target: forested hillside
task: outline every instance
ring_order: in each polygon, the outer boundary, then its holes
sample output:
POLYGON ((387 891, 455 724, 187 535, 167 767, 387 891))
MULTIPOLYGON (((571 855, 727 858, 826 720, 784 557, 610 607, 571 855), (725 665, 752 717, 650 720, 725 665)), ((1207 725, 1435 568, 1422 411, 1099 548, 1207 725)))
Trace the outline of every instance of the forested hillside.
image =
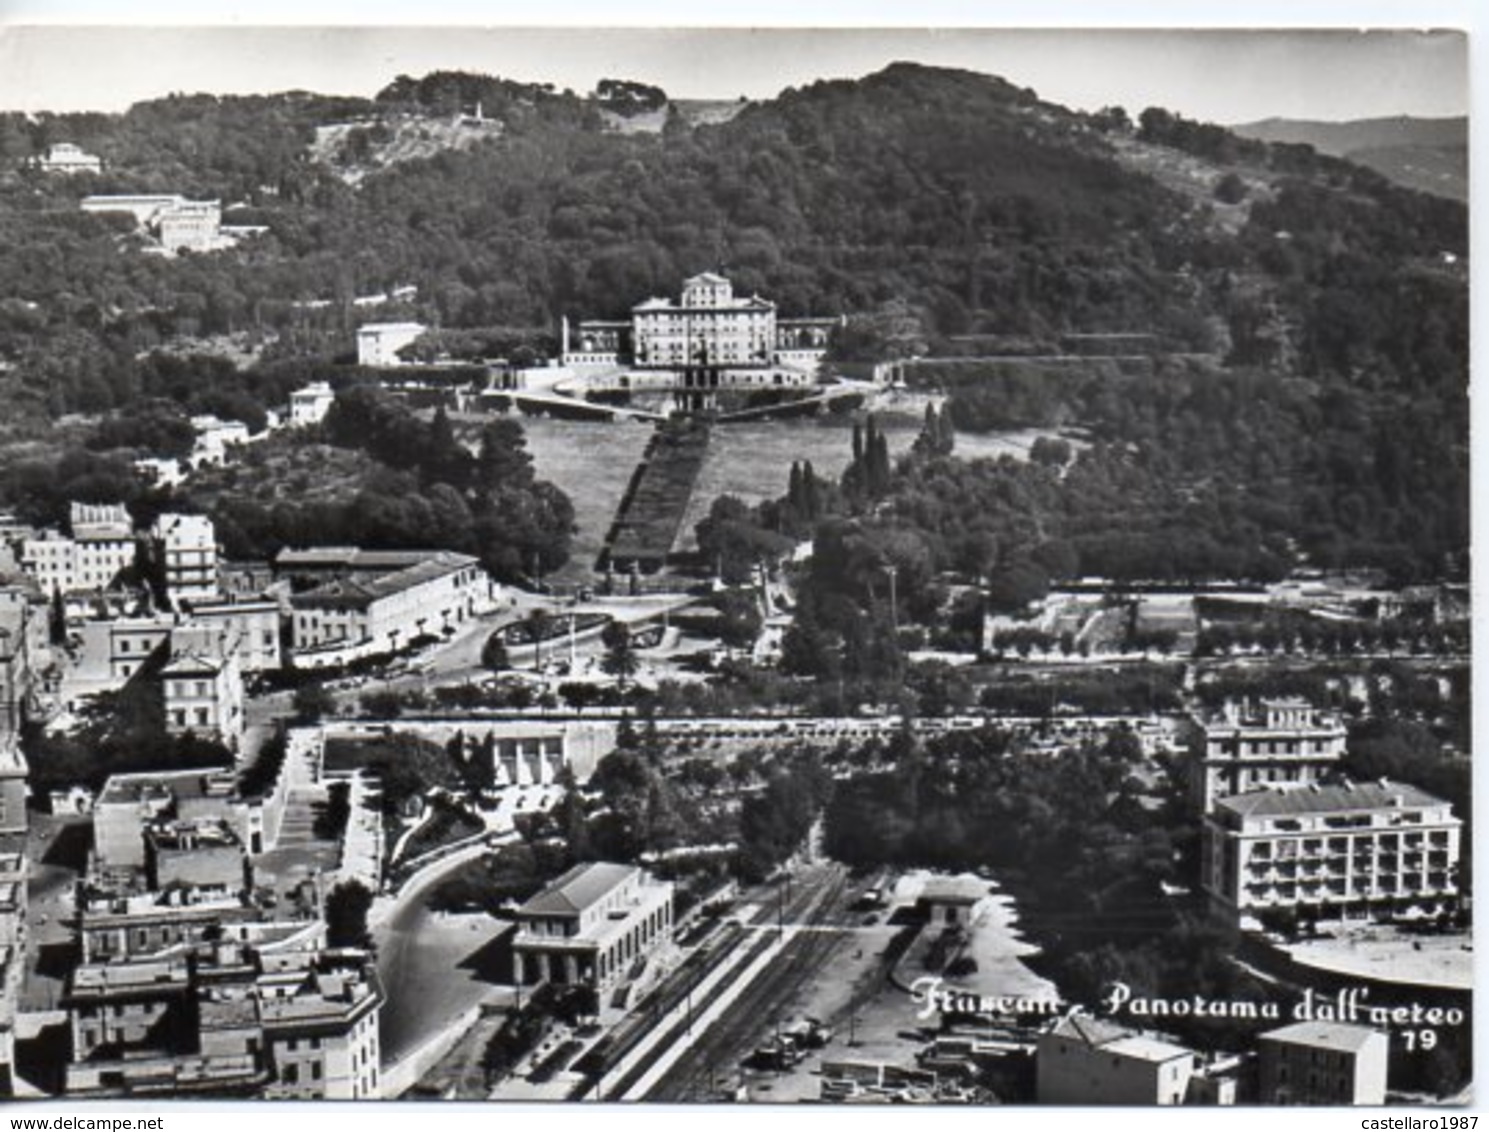
MULTIPOLYGON (((850 314, 839 355, 872 357, 916 347, 938 354, 981 337, 1047 351, 1067 333, 1141 334, 1151 350, 1199 355, 1182 376, 1047 382, 1014 391, 995 368, 920 375, 952 393, 952 417, 963 429, 1022 422, 1090 426, 1105 443, 1086 466, 1117 482, 1137 481, 1141 523, 1097 506, 1093 530, 1067 492, 1097 473, 1074 470, 1059 481, 1065 520, 1039 519, 1039 542, 1070 541, 1082 565, 1094 540, 1140 532, 1156 547, 1203 515, 1219 515, 1194 563, 1235 558, 1268 571, 1300 545, 1320 561, 1362 555, 1414 576, 1447 568, 1467 550, 1467 214, 1463 205, 1398 188, 1371 171, 1297 145, 1269 145, 1160 110, 1072 113, 997 78, 899 63, 861 80, 815 83, 706 126, 671 113, 659 134, 606 129, 623 110, 659 111, 662 91, 613 83, 600 98, 466 74, 400 78, 371 101, 297 93, 255 98, 175 97, 137 105, 125 114, 0 117, 0 384, 10 426, 29 436, 62 413, 119 410, 150 394, 156 416, 205 404, 202 388, 162 379, 150 351, 178 336, 249 335, 265 348, 256 367, 209 370, 215 406, 251 413, 298 379, 344 376, 358 314, 350 299, 412 283, 418 296, 390 313, 544 348, 560 315, 616 315, 701 269, 725 269, 740 291, 769 295, 785 314, 850 314), (78 212, 84 193, 166 189, 223 200, 230 219, 270 228, 237 250, 169 259, 142 254, 126 222, 78 212), (335 162, 311 159, 316 127, 352 122, 370 147, 390 124, 472 114, 494 124, 480 142, 375 169, 350 186, 335 162), (21 166, 55 140, 75 141, 105 157, 105 173, 56 179, 21 166), (1187 161, 1189 192, 1146 172, 1187 161)), ((984 519, 1009 524, 1019 504, 984 519)))
MULTIPOLYGON (((1301 366, 1370 366, 1378 350, 1454 334, 1463 280, 1442 269, 1441 253, 1464 255, 1466 222, 1462 207, 1396 189, 1369 172, 1328 159, 1299 163, 1296 147, 1211 146, 1214 161, 1264 169, 1269 189, 1239 240, 1218 239, 1189 202, 1114 162, 1104 139, 1114 120, 1065 112, 995 78, 900 64, 860 81, 822 83, 752 106, 722 125, 687 128, 680 117, 658 136, 606 132, 595 102, 538 88, 458 76, 399 81, 372 102, 298 94, 258 98, 177 97, 138 105, 122 116, 70 115, 0 121, 0 275, 11 283, 0 310, 0 329, 24 385, 45 388, 52 410, 107 408, 123 358, 177 333, 293 332, 315 346, 349 348, 344 302, 399 282, 419 285, 420 313, 443 325, 551 328, 560 314, 615 314, 704 266, 725 267, 741 290, 771 294, 786 312, 865 312, 896 298, 908 301, 931 334, 1143 330, 1188 349, 1258 351, 1257 336, 1276 304, 1302 350, 1301 366), (116 219, 77 214, 83 192, 168 189, 223 199, 234 219, 269 225, 271 233, 238 252, 160 261, 132 254, 116 219), (472 148, 393 166, 352 187, 309 157, 316 124, 420 113, 445 115, 479 102, 501 133, 472 148), (95 148, 109 162, 103 175, 61 179, 13 172, 26 155, 61 137, 95 148), (1373 339, 1342 353, 1359 326, 1373 339), (330 299, 331 307, 308 314, 302 303, 330 299)), ((1194 145, 1167 114, 1143 129, 1155 144, 1194 145)))

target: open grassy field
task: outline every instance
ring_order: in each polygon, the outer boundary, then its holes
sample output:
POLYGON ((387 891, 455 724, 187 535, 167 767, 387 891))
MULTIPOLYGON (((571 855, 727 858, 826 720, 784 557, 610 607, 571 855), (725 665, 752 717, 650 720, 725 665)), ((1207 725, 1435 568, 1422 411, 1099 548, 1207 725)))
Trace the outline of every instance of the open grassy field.
MULTIPOLYGON (((718 426, 713 430, 709 450, 681 526, 675 550, 684 551, 696 548, 695 528, 719 495, 732 494, 752 503, 786 494, 792 461, 810 460, 817 474, 836 479, 851 461, 852 443, 851 421, 840 418, 758 421, 718 426)), ((970 459, 1008 454, 1025 459, 1038 431, 956 436, 956 455, 970 459)), ((876 414, 876 419, 887 438, 892 460, 907 452, 922 428, 920 418, 912 414, 876 414)))
MULTIPOLYGON (((556 575, 555 581, 587 580, 631 475, 652 433, 652 424, 628 421, 598 422, 525 417, 521 420, 538 477, 554 482, 573 500, 578 528, 569 563, 556 575)), ((673 549, 684 552, 697 546, 693 529, 719 495, 729 493, 753 503, 785 494, 792 461, 809 459, 819 474, 837 478, 851 460, 851 418, 826 417, 796 420, 766 420, 716 426, 711 433, 707 454, 673 549)), ((964 458, 995 457, 1005 453, 1023 457, 1039 431, 976 435, 958 433, 956 453, 964 458)), ((892 459, 907 451, 922 427, 918 412, 875 414, 888 440, 892 459)))
MULTIPOLYGON (((677 550, 696 549, 695 525, 706 516, 715 497, 731 493, 751 504, 785 494, 792 461, 809 460, 819 475, 836 479, 852 460, 852 422, 844 417, 820 420, 767 420, 721 425, 713 430, 710 446, 678 535, 677 550)), ((899 454, 912 443, 920 428, 916 421, 883 421, 892 457, 899 454)))
POLYGON ((650 423, 633 421, 595 422, 526 417, 521 420, 537 477, 552 482, 567 494, 575 506, 577 529, 569 562, 554 578, 559 581, 578 581, 590 579, 595 561, 631 475, 654 429, 650 423))

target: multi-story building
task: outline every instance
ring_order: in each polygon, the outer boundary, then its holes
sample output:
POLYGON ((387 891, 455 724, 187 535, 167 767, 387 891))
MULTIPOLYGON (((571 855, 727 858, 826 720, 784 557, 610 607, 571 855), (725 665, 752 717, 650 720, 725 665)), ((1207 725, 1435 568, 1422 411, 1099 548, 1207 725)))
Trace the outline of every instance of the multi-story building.
POLYGON ((236 420, 224 420, 209 413, 192 417, 190 422, 196 437, 189 461, 194 467, 224 464, 229 449, 250 442, 250 434, 247 424, 236 420))
POLYGON ((252 886, 250 865, 236 826, 228 817, 169 818, 152 822, 144 828, 146 882, 152 891, 180 888, 228 894, 249 891, 252 886))
POLYGON ((20 746, 19 737, 13 733, 0 733, 0 834, 15 833, 24 833, 28 825, 26 802, 28 794, 28 781, 29 767, 20 746))
POLYGON ((199 737, 217 739, 231 750, 237 750, 244 728, 244 689, 239 655, 241 635, 233 625, 198 624, 193 622, 172 628, 169 641, 170 654, 160 674, 167 732, 176 735, 192 732, 199 737))
POLYGON ((238 652, 241 668, 244 674, 277 670, 283 666, 281 623, 282 615, 278 602, 266 599, 217 601, 193 605, 190 617, 190 623, 237 631, 239 641, 238 652))
POLYGON ((81 540, 133 540, 133 521, 126 507, 121 504, 92 504, 73 502, 69 508, 69 526, 74 538, 81 540))
POLYGON ((183 484, 188 477, 180 459, 173 457, 144 457, 133 461, 133 467, 146 484, 163 488, 170 488, 183 484))
POLYGON ((147 864, 145 829, 156 821, 210 819, 235 814, 236 776, 225 768, 218 770, 190 770, 173 772, 117 774, 109 778, 95 800, 92 813, 94 852, 90 872, 96 875, 144 874, 147 864))
POLYGON ((88 196, 83 199, 80 206, 85 213, 129 213, 141 227, 147 227, 156 222, 159 215, 184 203, 186 198, 178 194, 110 194, 88 196))
POLYGON ((173 608, 193 607, 200 602, 210 602, 219 596, 217 572, 217 547, 215 527, 210 517, 196 514, 163 513, 159 516, 150 533, 157 557, 162 567, 166 594, 173 608))
POLYGON ((1038 1036, 1036 1057, 1037 1099, 1040 1104, 1083 1105, 1183 1105, 1196 1069, 1195 1052, 1158 1038, 1137 1033, 1107 1021, 1083 1015, 1071 1015, 1062 1018, 1038 1036))
POLYGON ((74 503, 71 507, 71 538, 54 531, 44 531, 22 542, 21 568, 34 579, 45 594, 108 590, 122 570, 135 565, 137 550, 131 519, 124 507, 117 505, 95 505, 74 503))
MULTIPOLYGON (((494 607, 497 590, 475 557, 451 552, 421 552, 417 561, 370 576, 359 569, 360 552, 349 553, 349 575, 329 580, 311 590, 290 596, 293 613, 291 639, 297 665, 313 666, 377 652, 398 652, 422 637, 436 637, 451 632, 471 618, 494 607)), ((288 552, 283 552, 275 565, 293 571, 288 552)))
POLYGON ((166 643, 176 620, 166 613, 146 616, 110 618, 92 618, 77 624, 73 630, 73 665, 62 681, 64 698, 69 699, 115 690, 140 675, 145 666, 166 643))
POLYGON ((385 323, 366 323, 357 328, 357 356, 359 365, 371 367, 394 367, 406 364, 398 355, 399 350, 413 342, 428 329, 424 324, 416 322, 389 322, 385 323))
POLYGON ((268 599, 282 592, 286 599, 290 589, 287 581, 276 581, 273 564, 267 561, 232 561, 222 560, 219 566, 219 576, 222 589, 229 600, 249 600, 268 599))
POLYGON ((194 252, 214 251, 221 247, 221 206, 218 200, 206 201, 184 201, 160 214, 157 220, 157 236, 163 248, 171 252, 189 251, 194 252))
POLYGON ((274 1082, 265 1095, 293 1099, 375 1099, 381 1095, 378 1015, 383 997, 372 961, 356 952, 336 966, 322 956, 319 967, 311 967, 301 953, 262 955, 259 1008, 267 1047, 274 1070, 274 1082))
POLYGON ((757 296, 735 298, 730 282, 722 276, 706 272, 685 281, 679 303, 669 298, 651 298, 632 309, 632 346, 635 364, 640 367, 681 368, 692 366, 759 366, 769 364, 775 345, 775 305, 757 296))
POLYGON ((0 1097, 14 1096, 16 1091, 15 1033, 19 999, 25 976, 27 882, 28 862, 21 853, 0 853, 0 1097))
POLYGON ((1320 1021, 1303 1021, 1261 1034, 1258 1039, 1258 1101, 1263 1104, 1288 1105, 1385 1105, 1390 1041, 1386 1032, 1359 1025, 1320 1021))
POLYGON ((162 960, 82 964, 71 975, 63 999, 71 1037, 71 1059, 66 1069, 65 1094, 77 1097, 122 1097, 187 1094, 216 1097, 251 1096, 300 1099, 374 1099, 380 1095, 378 1021, 384 994, 368 954, 354 951, 292 951, 267 953, 251 947, 225 944, 162 960))
POLYGON ((49 146, 44 156, 35 159, 36 167, 44 172, 69 174, 76 173, 101 173, 102 161, 98 156, 85 152, 79 145, 63 142, 49 146))
POLYGON ((29 863, 24 853, 16 852, 0 852, 0 944, 19 946, 24 944, 27 932, 29 863))
POLYGON ((220 200, 192 201, 179 194, 156 194, 152 195, 97 195, 84 198, 80 208, 89 213, 127 213, 133 216, 137 224, 158 241, 158 250, 171 255, 181 251, 210 252, 233 247, 240 236, 263 230, 258 228, 223 228, 220 200))
POLYGON ((335 399, 335 394, 328 382, 314 382, 290 393, 290 426, 300 427, 316 424, 324 419, 335 399))
POLYGON ((0 736, 16 733, 36 707, 42 683, 42 669, 48 665, 50 610, 38 587, 28 582, 24 584, 0 585, 0 736))
POLYGON ((638 867, 611 863, 589 863, 575 866, 517 910, 518 929, 513 945, 519 983, 589 984, 603 991, 620 981, 639 959, 653 955, 667 944, 671 934, 673 884, 654 879, 638 867))
POLYGON ((17 948, 0 944, 0 1097, 16 1096, 17 1084, 15 1034, 20 992, 24 976, 24 958, 17 948))
POLYGON ((630 321, 588 320, 578 323, 572 336, 567 318, 562 325, 563 364, 576 367, 630 365, 642 370, 675 370, 708 385, 765 383, 777 385, 810 383, 840 319, 824 318, 778 319, 775 303, 757 296, 737 297, 728 278, 705 272, 685 280, 680 299, 650 298, 632 307, 630 321))
POLYGON ((164 891, 142 892, 136 889, 79 884, 75 904, 75 925, 83 964, 165 958, 187 954, 201 944, 223 940, 276 949, 313 949, 325 946, 325 924, 314 906, 290 918, 275 918, 245 893, 176 885, 164 891))
POLYGON ((352 546, 319 546, 302 549, 284 548, 275 558, 271 568, 274 579, 288 583, 295 593, 320 586, 329 581, 348 579, 370 579, 420 564, 436 552, 428 550, 367 550, 352 546))
POLYGON ((1382 779, 1376 782, 1255 791, 1220 799, 1205 820, 1202 835, 1201 883, 1218 912, 1247 929, 1261 927, 1268 914, 1303 914, 1316 918, 1352 915, 1373 918, 1435 913, 1451 907, 1457 900, 1461 826, 1449 803, 1415 787, 1382 779))
POLYGON ((3 515, 0 515, 0 585, 13 585, 26 580, 22 570, 20 553, 22 545, 26 539, 33 537, 36 533, 34 528, 27 526, 11 526, 3 515))
POLYGON ((64 593, 73 588, 76 571, 77 550, 75 542, 57 530, 40 531, 21 541, 19 560, 21 569, 46 594, 64 593))
POLYGON ((145 881, 147 872, 146 827, 171 822, 219 822, 231 829, 250 857, 269 851, 277 845, 288 795, 289 777, 281 772, 265 789, 248 794, 240 792, 237 772, 226 766, 218 768, 114 774, 109 778, 91 806, 94 850, 89 873, 102 884, 139 888, 145 881))
POLYGON ((1218 799, 1278 785, 1305 785, 1320 781, 1336 769, 1345 751, 1347 732, 1339 717, 1316 710, 1303 699, 1263 699, 1255 707, 1229 703, 1219 716, 1192 720, 1189 730, 1190 788, 1195 807, 1202 813, 1210 813, 1218 799))

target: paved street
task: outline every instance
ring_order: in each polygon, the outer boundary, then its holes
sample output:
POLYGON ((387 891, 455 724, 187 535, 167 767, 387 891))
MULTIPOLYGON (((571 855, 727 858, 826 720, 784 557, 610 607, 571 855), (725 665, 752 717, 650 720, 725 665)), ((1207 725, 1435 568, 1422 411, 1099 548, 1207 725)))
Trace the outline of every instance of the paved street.
POLYGON ((380 1028, 384 1064, 398 1060, 433 1036, 477 1001, 506 1002, 513 994, 509 987, 497 984, 491 962, 495 941, 511 926, 484 914, 448 914, 431 912, 420 899, 411 900, 375 933, 378 950, 378 970, 388 997, 381 1015, 380 1028))

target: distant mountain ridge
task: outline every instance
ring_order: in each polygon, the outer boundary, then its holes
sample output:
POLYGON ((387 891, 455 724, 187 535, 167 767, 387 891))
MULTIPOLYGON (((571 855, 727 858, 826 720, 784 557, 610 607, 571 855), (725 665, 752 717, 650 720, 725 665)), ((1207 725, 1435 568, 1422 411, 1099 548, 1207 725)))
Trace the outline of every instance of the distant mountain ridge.
POLYGON ((1229 127, 1239 136, 1275 143, 1311 145, 1322 154, 1341 157, 1369 167, 1401 185, 1466 202, 1468 193, 1468 122, 1466 117, 1426 118, 1397 116, 1337 122, 1273 118, 1229 127))

